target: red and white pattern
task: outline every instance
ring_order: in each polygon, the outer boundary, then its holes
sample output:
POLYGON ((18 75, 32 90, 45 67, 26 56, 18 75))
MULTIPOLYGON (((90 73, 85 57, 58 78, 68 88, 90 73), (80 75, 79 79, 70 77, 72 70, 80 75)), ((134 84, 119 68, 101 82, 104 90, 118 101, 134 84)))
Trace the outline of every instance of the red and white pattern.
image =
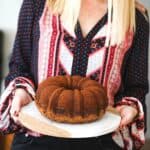
POLYGON ((107 67, 106 76, 107 76, 105 81, 106 83, 105 82, 107 89, 107 95, 109 100, 109 104, 113 106, 114 104, 114 96, 117 92, 121 83, 121 69, 124 57, 126 53, 130 47, 132 43, 133 33, 128 33, 124 42, 118 46, 112 47, 110 47, 110 54, 108 60, 108 66, 105 67, 107 67))
POLYGON ((38 58, 39 56, 38 61, 38 79, 39 83, 43 81, 42 80, 46 78, 48 70, 48 61, 50 45, 46 43, 50 43, 50 39, 52 32, 50 28, 48 27, 53 25, 51 25, 52 21, 52 16, 50 15, 47 7, 45 7, 43 13, 39 22, 40 26, 40 33, 44 33, 40 35, 39 44, 39 53, 38 58))
POLYGON ((39 47, 38 64, 38 81, 39 83, 43 81, 43 80, 47 78, 47 76, 54 76, 55 57, 56 53, 56 47, 59 35, 59 27, 58 23, 59 21, 59 17, 54 16, 50 15, 50 10, 49 12, 48 8, 46 4, 43 13, 43 15, 41 16, 39 24, 40 24, 40 32, 39 47))
POLYGON ((61 41, 60 50, 59 48, 60 53, 59 51, 59 57, 58 55, 59 62, 57 63, 60 63, 63 68, 68 75, 72 74, 71 73, 73 60, 73 52, 72 54, 70 50, 68 50, 68 49, 64 43, 65 42, 61 41))
POLYGON ((87 76, 89 76, 95 72, 100 69, 101 70, 103 66, 104 62, 105 54, 106 48, 104 47, 96 51, 89 55, 88 62, 87 70, 86 75, 87 76))

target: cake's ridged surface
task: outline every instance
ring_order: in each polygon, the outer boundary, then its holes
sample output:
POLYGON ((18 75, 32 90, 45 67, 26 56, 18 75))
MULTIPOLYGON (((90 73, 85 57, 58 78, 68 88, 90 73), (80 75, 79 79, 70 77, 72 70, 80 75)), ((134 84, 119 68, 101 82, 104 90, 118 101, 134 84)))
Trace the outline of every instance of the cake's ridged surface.
POLYGON ((72 88, 74 89, 78 89, 79 88, 78 85, 79 81, 83 78, 80 76, 72 76, 72 88))
POLYGON ((62 87, 66 87, 67 85, 67 79, 62 76, 53 76, 55 77, 50 77, 45 80, 44 82, 40 83, 40 87, 43 87, 41 88, 46 87, 50 85, 56 85, 62 87))
POLYGON ((66 76, 67 83, 65 84, 67 84, 67 88, 69 88, 70 89, 72 84, 72 80, 71 76, 67 75, 66 76))
POLYGON ((73 96, 75 97, 73 97, 74 101, 74 105, 73 103, 74 107, 74 109, 73 107, 74 111, 73 116, 79 116, 77 115, 83 116, 82 110, 83 110, 82 104, 83 98, 79 90, 77 89, 75 89, 74 92, 73 96))
POLYGON ((55 112, 56 108, 58 104, 60 94, 64 91, 66 90, 62 87, 60 87, 54 90, 54 91, 49 98, 49 102, 47 108, 47 113, 48 113, 52 112, 50 111, 55 112))
POLYGON ((60 122, 73 123, 84 123, 94 121, 100 118, 104 115, 106 108, 108 105, 108 101, 106 92, 104 88, 96 81, 86 77, 82 77, 77 75, 73 76, 65 75, 67 76, 59 76, 51 77, 41 83, 36 93, 36 103, 41 113, 42 113, 50 119, 60 122))
POLYGON ((91 80, 86 79, 86 80, 83 81, 82 79, 80 83, 79 84, 79 85, 82 89, 87 88, 91 86, 98 87, 100 88, 101 87, 99 83, 97 81, 91 80))
POLYGON ((52 84, 51 86, 45 87, 38 89, 36 96, 36 100, 39 105, 43 107, 44 107, 44 110, 48 105, 49 101, 49 97, 51 97, 51 95, 54 91, 55 90, 59 88, 59 87, 55 85, 53 86, 52 84), (50 94, 47 94, 48 93, 50 94))
POLYGON ((57 105, 55 108, 56 109, 55 112, 57 114, 62 114, 67 116, 72 117, 73 111, 73 91, 71 90, 65 90, 60 94, 59 99, 57 105), (66 108, 68 109, 65 109, 66 108))
POLYGON ((104 109, 108 106, 108 102, 106 92, 105 90, 101 88, 102 89, 100 89, 96 87, 91 86, 91 87, 86 88, 86 90, 90 90, 93 94, 94 92, 94 96, 96 97, 97 102, 99 105, 100 109, 104 108, 104 109))
POLYGON ((84 83, 90 79, 86 77, 84 77, 82 78, 81 79, 78 84, 78 88, 79 86, 81 88, 84 83))
POLYGON ((84 103, 83 106, 83 110, 82 110, 84 114, 84 116, 87 116, 91 114, 97 114, 97 106, 98 108, 97 104, 96 99, 93 98, 93 94, 89 91, 85 90, 81 90, 82 96, 83 94, 83 99, 84 103))

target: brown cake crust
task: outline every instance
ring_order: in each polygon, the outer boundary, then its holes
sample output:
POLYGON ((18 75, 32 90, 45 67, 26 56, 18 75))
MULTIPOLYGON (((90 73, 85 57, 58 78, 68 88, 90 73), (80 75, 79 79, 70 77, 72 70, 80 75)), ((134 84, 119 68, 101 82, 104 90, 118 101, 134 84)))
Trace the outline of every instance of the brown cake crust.
POLYGON ((38 88, 36 94, 36 99, 35 101, 38 108, 41 113, 48 118, 52 120, 54 120, 58 122, 73 123, 85 123, 94 121, 101 118, 103 116, 108 105, 108 102, 107 95, 105 90, 98 82, 87 77, 82 77, 77 75, 73 76, 65 75, 64 76, 60 76, 50 77, 41 83, 38 88))

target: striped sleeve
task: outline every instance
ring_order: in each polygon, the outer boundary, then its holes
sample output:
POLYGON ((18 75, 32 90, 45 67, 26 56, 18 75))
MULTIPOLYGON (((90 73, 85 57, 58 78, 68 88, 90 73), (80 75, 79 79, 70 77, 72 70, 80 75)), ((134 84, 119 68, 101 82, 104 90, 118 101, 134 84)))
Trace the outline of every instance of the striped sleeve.
POLYGON ((129 105, 135 107, 138 111, 138 115, 134 121, 128 126, 116 134, 114 134, 114 139, 119 142, 116 143, 122 143, 122 147, 123 147, 128 150, 129 149, 140 149, 144 143, 145 141, 145 137, 144 133, 146 126, 146 110, 145 97, 148 92, 148 54, 149 32, 149 23, 142 14, 138 11, 137 12, 136 18, 137 22, 136 32, 134 38, 133 43, 130 49, 130 54, 127 55, 126 63, 124 63, 123 80, 122 86, 121 86, 120 90, 116 96, 115 95, 116 106, 121 105, 129 105), (120 137, 120 141, 119 138, 116 137, 120 137))
POLYGON ((22 128, 15 124, 11 118, 9 110, 10 112, 11 105, 13 98, 14 93, 16 88, 21 88, 25 89, 30 96, 34 99, 35 92, 34 91, 35 87, 34 82, 34 80, 31 74, 30 68, 32 56, 32 30, 34 15, 34 8, 33 4, 34 4, 32 0, 24 0, 20 10, 18 23, 18 27, 11 57, 9 64, 9 72, 5 79, 5 89, 1 97, 0 102, 0 132, 4 134, 15 132, 16 132, 23 129, 22 128))

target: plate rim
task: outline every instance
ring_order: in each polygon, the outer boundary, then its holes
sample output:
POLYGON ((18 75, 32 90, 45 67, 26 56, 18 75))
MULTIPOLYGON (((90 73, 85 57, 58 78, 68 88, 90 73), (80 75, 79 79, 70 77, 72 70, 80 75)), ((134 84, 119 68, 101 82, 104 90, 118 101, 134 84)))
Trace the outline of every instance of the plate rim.
MULTIPOLYGON (((59 130, 60 129, 62 133, 62 136, 61 134, 53 135, 44 133, 45 136, 46 135, 59 137, 70 138, 86 138, 99 136, 113 132, 114 130, 118 128, 121 120, 121 116, 117 114, 110 111, 106 111, 107 114, 109 114, 109 113, 117 117, 118 119, 118 125, 115 125, 118 127, 114 127, 114 126, 108 130, 111 130, 109 131, 104 130, 103 133, 104 134, 98 134, 94 136, 95 135, 83 136, 85 135, 81 136, 77 136, 73 135, 74 134, 70 132, 63 128, 60 128, 60 127, 61 125, 61 124, 65 125, 65 124, 65 123, 61 123, 54 121, 50 120, 41 114, 39 110, 38 112, 42 115, 43 118, 48 120, 50 121, 52 126, 53 126, 58 124, 59 125, 54 127, 58 128, 58 132, 59 130)), ((38 109, 34 101, 30 103, 22 108, 19 115, 19 120, 21 123, 22 124, 27 128, 29 128, 29 129, 34 131, 35 132, 37 132, 41 134, 43 134, 42 132, 39 132, 36 130, 36 131, 32 128, 32 129, 27 125, 23 122, 26 122, 24 121, 20 118, 22 112, 22 114, 23 114, 25 110, 25 108, 28 108, 30 104, 30 106, 31 108, 33 104, 34 105, 33 107, 35 106, 37 110, 38 110, 38 109)), ((75 127, 75 124, 72 125, 73 124, 69 124, 70 125, 68 126, 72 126, 72 128, 75 127)), ((34 119, 34 116, 31 115, 31 116, 29 114, 25 114, 29 116, 28 117, 30 116, 31 118, 33 117, 34 119)), ((89 124, 87 123, 85 124, 81 124, 82 127, 83 126, 89 124)), ((38 120, 36 116, 35 119, 37 119, 38 120)), ((92 122, 90 123, 94 123, 96 122, 92 122)), ((80 125, 80 124, 76 124, 79 125, 80 125)), ((40 119, 39 121, 41 121, 40 119)), ((66 125, 69 125, 67 124, 66 125)))

